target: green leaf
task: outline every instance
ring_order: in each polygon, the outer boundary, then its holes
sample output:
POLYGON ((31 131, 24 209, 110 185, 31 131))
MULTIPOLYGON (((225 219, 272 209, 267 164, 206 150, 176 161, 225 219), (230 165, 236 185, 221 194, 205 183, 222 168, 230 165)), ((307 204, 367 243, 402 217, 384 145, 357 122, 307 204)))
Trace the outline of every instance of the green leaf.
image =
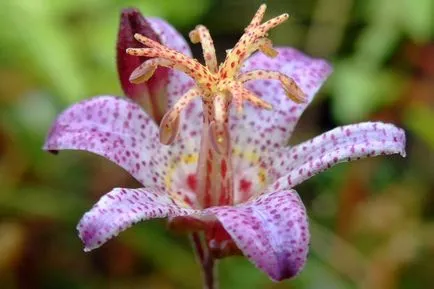
POLYGON ((387 24, 373 24, 364 29, 357 41, 356 50, 353 57, 364 66, 374 68, 380 67, 394 50, 400 39, 400 32, 397 26, 392 23, 387 24))
POLYGON ((202 281, 201 276, 200 267, 196 263, 192 252, 188 251, 173 239, 169 237, 161 221, 148 221, 144 223, 140 223, 132 228, 127 230, 121 234, 121 240, 130 246, 143 256, 152 261, 154 266, 158 268, 158 271, 162 272, 178 284, 183 285, 184 288, 199 288, 202 281))
POLYGON ((411 131, 419 137, 429 145, 434 150, 434 129, 433 131, 434 123, 434 110, 426 106, 422 105, 415 105, 410 107, 407 112, 405 116, 405 122, 411 131))
POLYGON ((403 30, 416 42, 425 42, 429 40, 433 35, 433 27, 434 1, 430 0, 400 0, 398 5, 397 5, 400 9, 400 15, 399 22, 402 26, 403 30))
MULTIPOLYGON (((20 67, 25 67, 47 82, 50 86, 54 88, 64 103, 69 103, 74 102, 84 97, 84 92, 83 81, 78 64, 77 56, 70 44, 70 37, 67 31, 58 20, 56 16, 43 1, 5 1, 10 3, 0 9, 6 9, 5 18, 1 22, 13 31, 15 43, 21 44, 15 48, 20 50, 21 57, 19 61, 25 61, 24 63, 20 63, 20 67)), ((16 57, 16 52, 12 50, 13 54, 11 57, 16 57)))
POLYGON ((401 78, 392 72, 387 70, 378 70, 367 67, 363 64, 350 60, 344 60, 336 65, 335 72, 331 79, 331 87, 333 100, 333 104, 332 108, 334 117, 340 122, 345 123, 359 121, 366 119, 371 113, 383 106, 392 102, 398 97, 402 82, 401 78))
POLYGON ((49 187, 35 187, 24 187, 17 190, 13 190, 3 189, 0 195, 0 209, 3 211, 8 210, 18 215, 46 217, 69 223, 75 223, 78 219, 81 213, 85 211, 86 204, 85 204, 83 199, 80 199, 78 195, 62 191, 54 190, 49 187))

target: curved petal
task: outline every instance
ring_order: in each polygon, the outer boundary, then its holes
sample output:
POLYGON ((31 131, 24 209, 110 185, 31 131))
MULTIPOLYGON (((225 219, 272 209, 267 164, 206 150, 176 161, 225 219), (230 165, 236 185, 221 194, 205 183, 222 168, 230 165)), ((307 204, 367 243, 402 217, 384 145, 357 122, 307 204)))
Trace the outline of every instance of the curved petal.
POLYGON ((311 58, 296 50, 291 48, 277 48, 278 56, 274 58, 270 58, 261 53, 257 53, 247 60, 243 68, 243 72, 259 69, 281 72, 294 80, 307 96, 307 102, 298 104, 289 99, 279 81, 275 80, 254 80, 246 83, 246 87, 267 102, 271 103, 274 108, 270 111, 256 108, 246 104, 244 115, 240 117, 233 115, 233 136, 240 135, 239 139, 243 142, 248 138, 254 137, 258 142, 258 146, 265 145, 273 147, 279 147, 286 144, 293 131, 295 126, 303 111, 312 100, 315 94, 331 72, 331 66, 324 60, 311 58), (265 143, 270 141, 270 145, 265 143), (254 130, 255 134, 251 134, 254 130))
POLYGON ((100 96, 89 100, 83 101, 70 107, 58 116, 51 129, 43 149, 50 151, 55 151, 68 149, 83 150, 94 153, 109 159, 123 168, 144 185, 156 186, 163 186, 156 176, 153 168, 159 165, 158 160, 154 153, 160 145, 158 137, 158 129, 153 121, 138 105, 131 101, 110 96, 100 96))
POLYGON ((100 246, 110 239, 139 221, 155 218, 173 217, 191 214, 194 210, 182 208, 175 204, 169 196, 151 188, 130 189, 120 188, 116 188, 105 195, 96 203, 94 207, 83 216, 77 227, 79 235, 85 246, 85 251, 89 251, 100 246))
POLYGON ((316 174, 329 168, 338 163, 372 156, 394 154, 398 153, 405 157, 405 134, 403 130, 392 125, 379 122, 368 122, 358 124, 339 127, 298 145, 290 148, 286 148, 280 151, 280 156, 273 166, 273 172, 276 174, 274 178, 280 178, 279 182, 282 184, 287 182, 289 187, 293 187, 316 174))
POLYGON ((204 211, 211 211, 217 218, 247 258, 252 262, 260 269, 267 273, 272 279, 278 281, 292 277, 298 274, 304 265, 308 251, 309 238, 308 223, 305 208, 297 193, 292 190, 286 190, 264 195, 254 200, 236 207, 218 207, 210 208, 204 211))
MULTIPOLYGON (((192 55, 188 44, 181 34, 172 26, 163 19, 150 17, 151 18, 146 18, 151 25, 154 30, 159 36, 162 44, 170 48, 178 51, 186 55, 191 57, 192 55)), ((194 84, 193 80, 185 74, 177 70, 170 69, 169 74, 167 86, 168 106, 172 107, 176 100, 188 91, 194 84)), ((195 104, 191 104, 191 106, 195 107, 195 104)))

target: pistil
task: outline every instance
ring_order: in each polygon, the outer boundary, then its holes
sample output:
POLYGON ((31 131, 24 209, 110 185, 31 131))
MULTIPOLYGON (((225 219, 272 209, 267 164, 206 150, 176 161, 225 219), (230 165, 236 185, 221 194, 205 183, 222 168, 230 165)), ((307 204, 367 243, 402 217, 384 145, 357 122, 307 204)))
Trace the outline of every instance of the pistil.
POLYGON ((127 54, 152 58, 143 63, 131 74, 130 81, 134 83, 138 83, 148 80, 159 65, 183 71, 195 81, 196 85, 180 98, 177 102, 166 114, 163 118, 160 127, 160 141, 164 144, 170 145, 176 138, 179 131, 181 111, 187 107, 190 102, 199 97, 202 99, 203 115, 203 122, 198 163, 196 174, 197 181, 196 192, 199 203, 203 208, 220 205, 233 205, 233 195, 232 152, 229 125, 229 111, 232 103, 240 114, 243 110, 243 103, 247 101, 254 106, 265 109, 272 109, 272 105, 244 87, 244 82, 260 79, 268 79, 280 81, 288 96, 296 102, 305 102, 305 95, 293 80, 279 72, 258 70, 240 74, 240 69, 245 60, 253 53, 258 50, 270 57, 275 57, 278 53, 272 46, 272 42, 267 37, 268 31, 282 23, 288 19, 288 14, 283 14, 261 24, 266 8, 264 3, 258 10, 242 36, 233 49, 228 51, 224 62, 218 67, 213 41, 207 28, 199 24, 189 35, 192 42, 201 44, 206 65, 202 65, 195 59, 190 58, 181 53, 166 47, 144 36, 136 34, 135 38, 147 48, 127 48, 127 54))

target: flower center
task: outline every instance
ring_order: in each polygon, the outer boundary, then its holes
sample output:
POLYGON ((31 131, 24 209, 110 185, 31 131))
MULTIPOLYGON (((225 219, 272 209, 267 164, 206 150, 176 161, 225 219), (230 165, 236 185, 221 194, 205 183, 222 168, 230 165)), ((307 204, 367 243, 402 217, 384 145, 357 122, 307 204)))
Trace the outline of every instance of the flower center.
POLYGON ((306 96, 291 78, 279 72, 263 70, 255 70, 244 73, 240 73, 241 66, 247 58, 258 50, 270 57, 276 57, 277 51, 273 49, 271 40, 267 38, 268 32, 288 19, 286 13, 261 23, 267 6, 263 3, 256 13, 242 36, 233 49, 228 51, 224 62, 218 66, 213 41, 207 28, 201 25, 197 26, 189 35, 191 42, 201 44, 206 65, 201 65, 198 61, 139 34, 134 35, 135 39, 144 44, 147 48, 130 48, 126 50, 128 54, 150 58, 134 70, 130 77, 131 82, 138 83, 148 80, 153 74, 158 66, 162 66, 180 70, 187 74, 195 81, 196 85, 183 95, 165 115, 160 124, 160 141, 164 144, 171 144, 179 132, 181 111, 194 99, 200 97, 203 104, 203 127, 196 179, 196 193, 202 207, 233 204, 233 185, 230 133, 228 128, 230 107, 233 103, 238 113, 242 113, 245 100, 256 107, 267 109, 272 109, 272 105, 268 103, 244 87, 244 82, 260 79, 272 79, 280 81, 287 95, 296 102, 305 102, 306 96))

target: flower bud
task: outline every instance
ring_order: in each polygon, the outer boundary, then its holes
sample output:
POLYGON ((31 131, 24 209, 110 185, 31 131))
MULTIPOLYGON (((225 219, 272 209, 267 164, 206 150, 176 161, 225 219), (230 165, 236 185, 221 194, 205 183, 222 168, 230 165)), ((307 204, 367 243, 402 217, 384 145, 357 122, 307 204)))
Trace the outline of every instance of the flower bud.
POLYGON ((153 30, 150 24, 136 8, 127 8, 122 11, 120 21, 117 44, 117 66, 120 82, 123 90, 126 96, 132 99, 140 104, 148 114, 152 116, 156 122, 159 122, 167 109, 167 100, 166 87, 168 79, 168 69, 163 67, 158 67, 152 77, 148 80, 138 84, 130 82, 130 75, 139 65, 148 59, 147 57, 140 57, 128 55, 125 50, 128 48, 142 48, 143 46, 134 39, 134 34, 138 33, 147 37, 153 40, 161 43, 159 35, 153 30))

